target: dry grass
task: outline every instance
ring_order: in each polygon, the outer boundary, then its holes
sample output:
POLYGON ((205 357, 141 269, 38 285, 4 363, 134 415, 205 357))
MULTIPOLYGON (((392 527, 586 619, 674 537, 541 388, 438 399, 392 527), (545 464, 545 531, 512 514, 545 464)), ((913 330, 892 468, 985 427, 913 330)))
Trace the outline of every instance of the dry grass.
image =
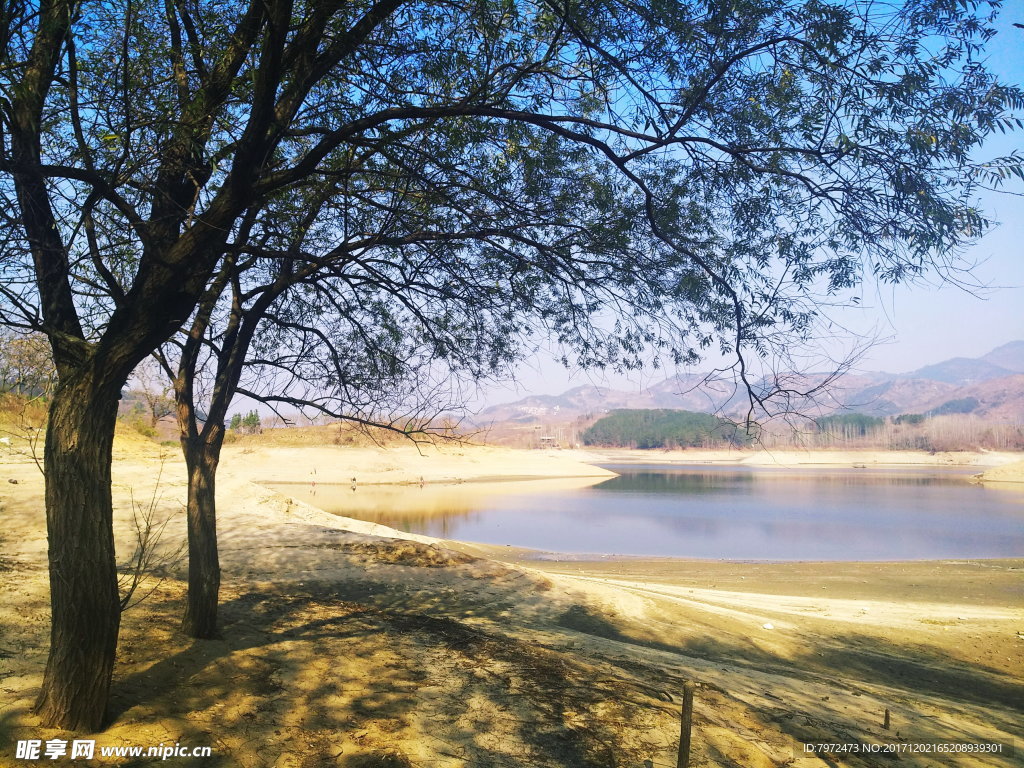
POLYGON ((365 427, 348 423, 329 424, 329 425, 264 429, 260 434, 242 434, 229 432, 227 442, 242 447, 293 447, 316 446, 339 446, 363 448, 410 444, 410 438, 391 430, 365 427))
POLYGON ((464 553, 430 544, 426 544, 414 541, 399 540, 386 541, 348 542, 336 545, 347 553, 363 556, 378 563, 405 565, 417 567, 449 567, 477 562, 481 560, 464 553))
POLYGON ((17 426, 22 419, 34 422, 41 422, 45 421, 47 410, 46 402, 38 398, 31 399, 12 393, 0 393, 0 429, 7 429, 17 426))

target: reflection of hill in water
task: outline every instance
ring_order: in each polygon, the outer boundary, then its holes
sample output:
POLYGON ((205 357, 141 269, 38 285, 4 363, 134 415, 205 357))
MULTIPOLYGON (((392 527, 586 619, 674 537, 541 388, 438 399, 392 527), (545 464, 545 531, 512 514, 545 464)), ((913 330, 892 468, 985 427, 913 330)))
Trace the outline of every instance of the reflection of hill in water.
POLYGON ((817 488, 833 486, 879 486, 920 487, 954 483, 963 484, 965 473, 960 472, 911 474, 859 469, 840 470, 832 469, 825 470, 803 469, 794 471, 759 468, 752 470, 739 469, 733 470, 709 469, 676 470, 666 469, 633 471, 617 466, 612 469, 620 474, 599 484, 600 491, 637 493, 686 495, 716 493, 727 491, 749 492, 755 483, 767 490, 774 484, 784 484, 788 486, 811 485, 817 488))
POLYGON ((502 501, 511 497, 522 505, 524 496, 576 491, 601 483, 602 477, 503 481, 474 481, 466 483, 381 485, 357 485, 354 490, 349 484, 266 483, 265 487, 330 513, 387 526, 398 530, 449 539, 455 521, 475 520, 480 510, 503 506, 502 501))
POLYGON ((754 478, 750 473, 711 473, 697 472, 689 473, 629 472, 607 480, 600 485, 600 490, 611 492, 686 494, 695 494, 713 492, 728 486, 753 483, 754 478))

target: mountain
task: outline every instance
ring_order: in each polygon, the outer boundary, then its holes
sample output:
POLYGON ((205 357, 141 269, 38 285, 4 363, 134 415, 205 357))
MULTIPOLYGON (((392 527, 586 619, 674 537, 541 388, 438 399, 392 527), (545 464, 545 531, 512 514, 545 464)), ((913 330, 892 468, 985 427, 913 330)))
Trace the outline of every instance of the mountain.
POLYGON ((841 409, 881 417, 913 412, 923 412, 931 408, 957 398, 959 386, 942 380, 923 378, 899 377, 895 376, 857 391, 846 390, 849 396, 841 398, 841 409))
POLYGON ((1024 339, 1007 343, 993 350, 979 359, 986 362, 1019 373, 1024 373, 1024 339))
POLYGON ((984 358, 970 358, 956 357, 939 363, 927 366, 905 375, 909 378, 926 379, 958 385, 968 385, 993 379, 1011 375, 1019 370, 998 365, 984 358))
MULTIPOLYGON (((1024 421, 1024 374, 1016 374, 957 389, 955 400, 976 400, 979 404, 969 411, 974 415, 989 419, 1013 421, 1024 421)), ((942 404, 930 407, 933 410, 940 408, 942 404)))
POLYGON ((570 420, 589 413, 625 407, 654 407, 653 403, 641 393, 624 392, 587 385, 571 389, 560 395, 532 395, 510 404, 494 406, 486 409, 482 415, 489 421, 513 421, 527 423, 536 421, 563 420, 570 420), (630 403, 640 403, 634 406, 630 403))
MULTIPOLYGON (((978 358, 955 357, 908 373, 896 374, 877 372, 846 374, 812 397, 791 396, 789 409, 810 416, 822 416, 842 410, 877 416, 893 416, 905 413, 969 413, 986 418, 1005 420, 1024 420, 1024 341, 1011 341, 978 358)), ((710 413, 743 414, 748 399, 731 381, 706 381, 700 373, 668 378, 641 390, 628 391, 587 385, 576 387, 556 396, 538 395, 483 410, 474 421, 484 424, 509 423, 524 426, 577 421, 581 418, 593 418, 615 409, 671 408, 710 413)), ((784 386, 795 393, 812 391, 828 377, 824 374, 795 374, 788 376, 784 386)), ((754 386, 764 388, 764 381, 754 386)))

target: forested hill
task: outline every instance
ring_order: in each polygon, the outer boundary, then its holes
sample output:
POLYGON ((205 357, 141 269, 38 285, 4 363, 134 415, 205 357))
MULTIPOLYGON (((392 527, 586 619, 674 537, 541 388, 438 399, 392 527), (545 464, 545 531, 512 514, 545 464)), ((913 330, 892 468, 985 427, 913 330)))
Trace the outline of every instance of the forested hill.
MULTIPOLYGON (((897 416, 908 413, 963 413, 963 403, 974 403, 970 412, 973 416, 1005 423, 1024 421, 1024 339, 1005 344, 978 358, 953 358, 901 374, 874 372, 848 373, 832 381, 827 398, 818 397, 805 403, 793 403, 794 409, 812 418, 853 411, 877 417, 897 416)), ((717 382, 700 373, 683 373, 639 389, 621 390, 589 384, 572 388, 559 395, 531 395, 518 401, 488 407, 475 420, 479 425, 512 422, 524 425, 587 418, 616 409, 658 408, 727 414, 741 419, 747 404, 743 393, 727 382, 717 382)), ((800 376, 793 375, 792 382, 800 382, 804 389, 812 390, 829 377, 825 372, 800 376)))
POLYGON ((584 444, 591 445, 638 448, 643 449, 694 447, 737 446, 749 444, 750 438, 743 429, 728 421, 709 414, 670 409, 616 410, 601 418, 580 435, 584 444))

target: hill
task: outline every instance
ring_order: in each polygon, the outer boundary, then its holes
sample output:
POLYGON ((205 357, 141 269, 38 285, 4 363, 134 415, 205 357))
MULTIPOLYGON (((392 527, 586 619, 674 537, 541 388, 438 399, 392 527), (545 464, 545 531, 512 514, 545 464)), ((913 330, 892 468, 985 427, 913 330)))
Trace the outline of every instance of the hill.
POLYGON ((1016 371, 995 364, 983 358, 970 358, 956 357, 937 364, 924 367, 907 375, 913 379, 926 379, 958 385, 967 385, 1011 375, 1016 371))
MULTIPOLYGON (((908 373, 862 372, 845 374, 812 398, 794 397, 790 403, 791 410, 816 418, 845 410, 880 417, 911 413, 941 413, 954 411, 991 419, 1024 422, 1024 340, 1007 343, 977 358, 957 357, 931 364, 908 373), (962 401, 978 401, 967 408, 962 401)), ((675 409, 735 416, 742 415, 747 400, 730 382, 704 383, 704 375, 696 373, 667 378, 645 388, 630 391, 587 385, 574 388, 559 395, 537 395, 484 409, 474 421, 481 425, 503 425, 520 429, 545 425, 575 423, 581 427, 616 409, 675 409)), ((794 391, 811 391, 827 379, 827 373, 792 375, 786 385, 794 391)), ((755 386, 766 387, 765 381, 755 386)))
POLYGON ((993 350, 980 358, 981 360, 1018 373, 1024 373, 1024 340, 1020 340, 1007 343, 993 350))
POLYGON ((696 413, 684 410, 662 409, 628 410, 614 410, 601 418, 581 433, 582 443, 589 445, 650 449, 696 447, 711 447, 748 445, 752 439, 732 422, 704 413, 696 413))

